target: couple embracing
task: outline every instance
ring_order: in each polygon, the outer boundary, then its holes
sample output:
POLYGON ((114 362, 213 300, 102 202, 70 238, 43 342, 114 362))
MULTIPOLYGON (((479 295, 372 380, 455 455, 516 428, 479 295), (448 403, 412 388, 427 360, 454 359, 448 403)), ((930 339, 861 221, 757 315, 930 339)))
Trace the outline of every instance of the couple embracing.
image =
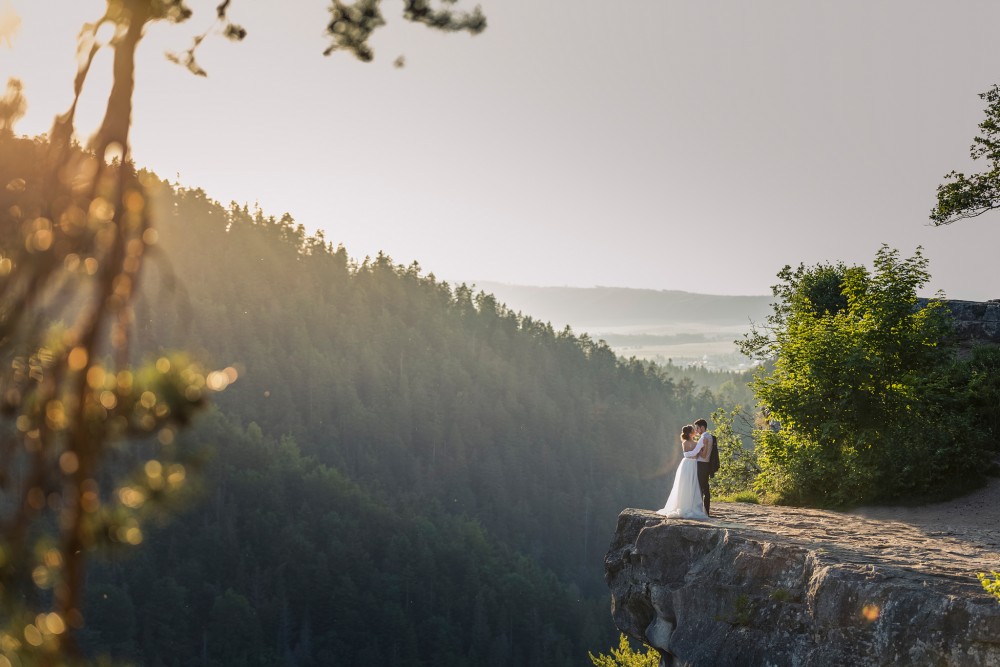
POLYGON ((707 420, 699 419, 692 424, 684 426, 680 436, 683 449, 683 458, 677 469, 672 489, 664 507, 656 512, 669 517, 676 518, 709 519, 711 497, 709 479, 718 468, 718 454, 716 450, 716 439, 707 429, 707 420))

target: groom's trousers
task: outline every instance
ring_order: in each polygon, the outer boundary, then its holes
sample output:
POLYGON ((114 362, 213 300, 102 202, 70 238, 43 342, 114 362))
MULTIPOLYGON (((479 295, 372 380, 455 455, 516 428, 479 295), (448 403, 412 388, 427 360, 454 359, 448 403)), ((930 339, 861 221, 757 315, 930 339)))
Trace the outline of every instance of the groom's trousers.
POLYGON ((706 514, 710 514, 710 509, 711 495, 709 482, 710 474, 710 466, 709 462, 697 461, 697 474, 698 480, 706 514))

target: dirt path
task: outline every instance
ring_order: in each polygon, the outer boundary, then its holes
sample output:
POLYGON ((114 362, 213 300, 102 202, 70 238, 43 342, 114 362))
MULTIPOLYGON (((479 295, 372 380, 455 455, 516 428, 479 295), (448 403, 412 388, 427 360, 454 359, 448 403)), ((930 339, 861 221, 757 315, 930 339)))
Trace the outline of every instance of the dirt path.
POLYGON ((928 528, 941 529, 969 527, 995 530, 1000 528, 1000 478, 991 478, 986 486, 970 494, 950 501, 915 507, 897 507, 887 506, 857 508, 849 513, 871 519, 900 521, 928 528))
POLYGON ((846 566, 860 569, 889 568, 902 577, 924 585, 956 586, 969 595, 985 595, 974 573, 985 571, 1000 571, 1000 479, 993 479, 987 486, 969 495, 952 501, 917 507, 875 507, 859 508, 847 513, 833 511, 736 503, 713 503, 713 522, 770 533, 828 555, 846 566))

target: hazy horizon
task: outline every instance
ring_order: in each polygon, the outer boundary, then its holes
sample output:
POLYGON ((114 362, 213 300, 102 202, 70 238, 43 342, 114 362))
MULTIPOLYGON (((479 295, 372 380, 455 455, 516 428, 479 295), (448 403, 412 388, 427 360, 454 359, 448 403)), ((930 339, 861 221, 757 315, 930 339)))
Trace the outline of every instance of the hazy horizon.
MULTIPOLYGON (((641 287, 633 287, 622 285, 603 285, 599 284, 585 285, 557 284, 548 284, 544 285, 492 280, 471 280, 465 279, 451 280, 440 278, 450 283, 472 285, 499 285, 522 288, 559 289, 578 289, 582 290, 595 289, 648 291, 662 293, 678 293, 709 296, 754 297, 771 297, 770 289, 765 293, 721 293, 703 292, 680 289, 641 287)), ((434 273, 430 268, 421 266, 428 273, 434 273)))
MULTIPOLYGON (((615 36, 604 2, 582 0, 569 8, 517 0, 482 0, 490 26, 481 36, 445 35, 405 22, 386 5, 387 26, 374 38, 375 62, 363 65, 344 53, 322 58, 328 12, 323 1, 283 7, 246 0, 231 3, 228 15, 250 32, 242 44, 211 33, 198 52, 208 78, 195 77, 162 55, 183 50, 214 20, 216 0, 188 0, 195 16, 182 25, 153 25, 139 47, 132 136, 135 162, 223 202, 256 203, 269 215, 287 213, 359 259, 383 250, 401 264, 415 261, 444 280, 577 287, 605 286, 727 295, 767 295, 781 266, 833 262, 870 265, 883 242, 909 256, 920 245, 931 262, 927 296, 942 289, 949 298, 980 300, 1000 297, 988 271, 1000 242, 1000 218, 996 213, 941 229, 927 225, 936 187, 951 169, 974 171, 967 152, 984 113, 980 93, 1000 79, 992 55, 991 27, 1000 21, 1000 3, 976 0, 936 3, 846 1, 832 6, 777 0, 760 3, 669 3, 641 0, 620 11, 631 27, 626 38, 615 36)), ((16 132, 33 136, 46 131, 71 102, 76 37, 82 23, 100 17, 104 0, 0 0, 0 12, 20 14, 20 30, 0 42, 0 81, 19 76, 29 107, 16 132)), ((96 127, 108 88, 109 52, 100 52, 77 113, 83 139, 96 127)))

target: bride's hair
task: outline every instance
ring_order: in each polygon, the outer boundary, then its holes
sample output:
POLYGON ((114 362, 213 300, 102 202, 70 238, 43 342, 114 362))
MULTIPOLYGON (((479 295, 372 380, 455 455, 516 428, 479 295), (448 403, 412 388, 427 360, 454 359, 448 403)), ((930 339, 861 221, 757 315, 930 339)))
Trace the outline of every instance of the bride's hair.
POLYGON ((694 429, 694 426, 689 424, 683 427, 680 435, 681 439, 685 441, 689 440, 694 429))

